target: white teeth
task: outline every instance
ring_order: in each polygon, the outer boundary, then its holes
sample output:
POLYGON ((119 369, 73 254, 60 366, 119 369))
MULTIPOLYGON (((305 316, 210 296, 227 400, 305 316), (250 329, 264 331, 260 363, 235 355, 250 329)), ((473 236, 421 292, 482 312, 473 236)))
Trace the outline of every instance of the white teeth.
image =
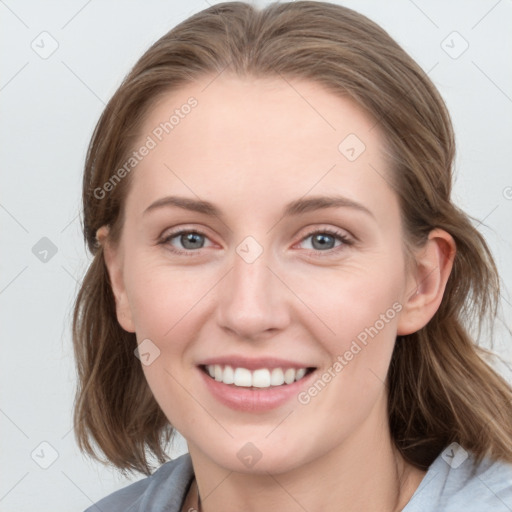
POLYGON ((252 387, 252 376, 250 370, 243 368, 236 368, 234 372, 234 380, 233 384, 236 386, 245 387, 252 387))
POLYGON ((234 382, 234 372, 231 366, 227 366, 224 368, 222 381, 226 384, 233 384, 234 382))
POLYGON ((296 371, 296 373, 295 380, 299 380, 304 377, 305 373, 306 373, 306 369, 304 368, 302 368, 296 371))
POLYGON ((207 365, 206 368, 209 375, 217 381, 226 384, 233 384, 240 387, 247 387, 268 388, 272 386, 279 386, 285 384, 290 384, 301 379, 305 376, 307 369, 301 368, 297 370, 293 368, 288 368, 284 370, 281 368, 275 368, 271 370, 264 368, 253 371, 241 367, 233 369, 231 366, 211 365, 207 365))
POLYGON ((295 379, 296 370, 289 368, 291 369, 287 369, 284 373, 284 379, 286 384, 291 384, 295 379))
POLYGON ((280 368, 276 368, 272 370, 271 379, 271 384, 272 386, 276 386, 284 384, 284 374, 282 369, 280 368))
POLYGON ((265 388, 270 387, 271 380, 270 373, 268 369, 257 369, 252 374, 252 387, 265 388))

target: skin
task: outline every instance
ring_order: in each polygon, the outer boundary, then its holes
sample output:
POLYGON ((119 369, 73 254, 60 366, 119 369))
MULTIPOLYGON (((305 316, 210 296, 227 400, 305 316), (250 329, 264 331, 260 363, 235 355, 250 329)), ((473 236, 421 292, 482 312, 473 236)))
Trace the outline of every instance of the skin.
MULTIPOLYGON (((425 473, 404 462, 394 447, 388 430, 385 380, 396 336, 417 331, 431 319, 440 304, 456 247, 449 233, 434 229, 425 245, 415 251, 416 266, 405 267, 404 238, 397 196, 384 179, 389 173, 382 152, 385 142, 374 120, 348 99, 336 96, 314 83, 271 78, 253 79, 222 75, 212 81, 212 77, 170 93, 151 109, 141 129, 141 142, 173 111, 194 95, 199 105, 137 165, 125 206, 125 221, 119 245, 109 243, 107 226, 98 231, 116 299, 118 321, 126 331, 135 332, 139 343, 148 337, 160 350, 160 356, 143 369, 153 394, 169 420, 187 440, 204 509, 209 512, 278 510, 285 511, 400 511, 413 494, 425 473), (308 405, 293 399, 279 408, 264 413, 237 412, 218 402, 208 391, 195 365, 208 357, 230 354, 282 357, 317 367, 320 374, 328 369, 362 331, 398 302, 401 309, 308 405), (283 218, 284 205, 298 198, 337 193, 365 206, 371 215, 350 207, 329 208, 283 218), (221 218, 170 206, 143 213, 151 203, 170 194, 211 201, 223 212, 221 218), (195 229, 205 234, 203 249, 188 249, 192 256, 174 254, 170 248, 187 250, 178 236, 164 244, 157 243, 173 228, 195 229), (337 149, 341 141, 351 132, 364 142, 366 150, 352 163, 337 149), (312 244, 311 230, 338 229, 352 244, 330 239, 327 250, 312 244), (264 251, 253 263, 247 263, 235 250, 248 235, 254 238, 264 251), (261 452, 261 458, 251 469, 243 465, 236 453, 249 441, 261 452)), ((193 504, 193 486, 187 504, 193 504)))

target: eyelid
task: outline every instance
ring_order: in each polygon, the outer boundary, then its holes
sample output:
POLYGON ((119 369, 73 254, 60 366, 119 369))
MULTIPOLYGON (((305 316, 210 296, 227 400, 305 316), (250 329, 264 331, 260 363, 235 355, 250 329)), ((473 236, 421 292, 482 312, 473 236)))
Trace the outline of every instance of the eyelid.
MULTIPOLYGON (((308 238, 316 234, 326 234, 335 238, 342 242, 339 246, 322 251, 313 249, 305 249, 306 251, 315 255, 328 256, 338 252, 341 248, 350 246, 355 243, 354 237, 350 235, 347 231, 340 228, 316 226, 307 231, 294 245, 295 246, 303 242, 308 238)), ((209 235, 204 230, 195 228, 190 226, 181 226, 159 237, 158 243, 163 245, 170 244, 170 240, 183 234, 194 233, 203 236, 211 242, 209 235)), ((176 254, 190 256, 199 255, 204 247, 197 249, 178 249, 171 245, 170 251, 176 254)))
POLYGON ((175 247, 170 245, 170 240, 179 236, 183 234, 194 233, 203 236, 211 242, 210 237, 205 230, 195 228, 190 226, 186 226, 181 225, 181 226, 170 230, 172 231, 165 230, 162 235, 159 236, 157 242, 158 245, 169 245, 168 249, 173 253, 178 255, 193 256, 200 255, 201 251, 204 247, 195 250, 185 249, 179 249, 175 247))
POLYGON ((330 234, 337 237, 344 238, 352 240, 356 239, 346 230, 341 228, 325 225, 318 225, 306 231, 306 233, 301 236, 300 241, 301 241, 310 236, 314 234, 321 233, 325 233, 330 234))
POLYGON ((341 241, 340 245, 323 251, 312 249, 304 249, 310 254, 314 254, 314 256, 327 257, 335 255, 338 255, 339 251, 351 246, 354 245, 355 241, 354 237, 350 235, 347 231, 336 227, 327 227, 317 226, 306 232, 295 245, 302 243, 303 241, 316 234, 325 234, 341 241))

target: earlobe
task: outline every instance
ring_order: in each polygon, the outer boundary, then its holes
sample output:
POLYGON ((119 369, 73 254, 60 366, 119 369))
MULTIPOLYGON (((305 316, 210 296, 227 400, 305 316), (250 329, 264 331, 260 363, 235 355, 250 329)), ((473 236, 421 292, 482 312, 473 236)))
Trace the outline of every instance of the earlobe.
POLYGON ((103 255, 105 263, 109 276, 113 294, 115 299, 117 319, 122 328, 129 332, 135 332, 135 328, 126 292, 123 276, 123 264, 121 250, 119 247, 114 247, 110 242, 108 237, 109 231, 109 226, 101 226, 96 233, 96 239, 103 249, 103 255))
POLYGON ((416 265, 410 280, 415 283, 412 288, 407 290, 404 300, 403 307, 398 324, 397 335, 411 334, 419 330, 429 322, 440 306, 448 279, 451 272, 456 251, 455 243, 451 235, 442 229, 435 229, 430 232, 427 242, 416 254, 416 265))

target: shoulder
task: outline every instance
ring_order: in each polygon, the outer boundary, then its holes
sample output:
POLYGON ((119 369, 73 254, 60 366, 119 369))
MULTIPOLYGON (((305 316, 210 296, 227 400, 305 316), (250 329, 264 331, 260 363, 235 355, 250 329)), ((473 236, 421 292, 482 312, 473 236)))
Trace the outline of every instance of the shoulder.
POLYGON ((165 510, 171 512, 180 510, 184 497, 193 477, 193 470, 190 455, 187 453, 164 464, 150 476, 142 479, 119 490, 109 495, 88 508, 85 512, 136 512, 141 511, 149 512, 165 510))
POLYGON ((495 512, 510 512, 512 508, 512 463, 491 459, 486 457, 477 465, 472 452, 464 450, 458 443, 452 443, 437 457, 429 468, 425 476, 403 512, 425 512, 430 511, 459 512, 463 510, 467 512, 480 512, 484 510, 491 510, 495 512))

